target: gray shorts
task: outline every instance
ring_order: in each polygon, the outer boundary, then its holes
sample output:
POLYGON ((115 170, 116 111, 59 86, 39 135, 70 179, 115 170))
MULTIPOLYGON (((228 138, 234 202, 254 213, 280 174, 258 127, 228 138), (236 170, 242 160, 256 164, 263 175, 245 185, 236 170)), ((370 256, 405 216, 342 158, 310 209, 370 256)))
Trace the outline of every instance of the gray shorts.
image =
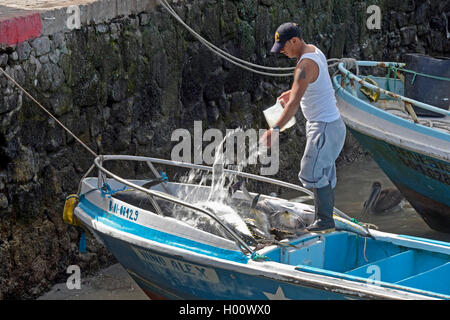
POLYGON ((332 188, 335 188, 337 180, 335 162, 343 147, 345 141, 346 131, 346 127, 341 117, 333 122, 308 121, 306 124, 306 134, 307 140, 305 150, 301 162, 301 166, 299 174, 299 179, 305 188, 321 188, 331 184, 332 188))

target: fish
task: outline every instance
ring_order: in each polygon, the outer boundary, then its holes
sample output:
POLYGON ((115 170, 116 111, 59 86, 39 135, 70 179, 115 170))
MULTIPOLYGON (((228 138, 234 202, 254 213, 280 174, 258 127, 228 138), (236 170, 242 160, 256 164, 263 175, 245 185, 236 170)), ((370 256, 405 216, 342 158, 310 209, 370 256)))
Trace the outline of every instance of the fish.
POLYGON ((254 197, 252 197, 246 188, 244 182, 241 180, 232 185, 229 189, 230 200, 237 190, 241 190, 244 196, 247 201, 242 201, 234 199, 235 201, 230 201, 230 204, 234 205, 234 206, 239 213, 244 219, 248 226, 250 230, 261 238, 270 239, 274 238, 270 231, 270 223, 266 214, 257 207, 258 202, 261 194, 258 194, 254 197))
POLYGON ((373 235, 370 233, 369 229, 361 225, 355 223, 343 218, 333 214, 333 218, 335 223, 336 229, 337 230, 350 232, 355 233, 364 237, 368 237, 374 239, 373 235))
POLYGON ((275 229, 279 234, 285 232, 290 234, 300 232, 308 225, 314 221, 314 212, 310 211, 308 206, 304 204, 290 202, 285 200, 271 199, 265 199, 260 201, 261 197, 261 194, 252 197, 246 188, 244 183, 239 182, 231 187, 233 191, 229 194, 234 194, 239 188, 246 199, 249 203, 251 203, 249 212, 253 215, 259 230, 264 230, 265 237, 273 237, 275 229))
POLYGON ((315 215, 308 205, 300 203, 295 203, 283 200, 265 199, 262 204, 271 209, 273 213, 270 216, 271 223, 272 227, 281 229, 296 230, 300 231, 300 230, 305 228, 313 222, 315 215))
MULTIPOLYGON (((239 236, 246 244, 251 245, 256 245, 257 241, 242 217, 230 206, 226 204, 221 202, 210 201, 196 202, 195 205, 207 210, 216 215, 217 218, 221 220, 224 224, 239 236)), ((224 230, 223 235, 227 238, 234 240, 232 236, 224 230)), ((213 218, 208 217, 212 223, 216 223, 213 218)))

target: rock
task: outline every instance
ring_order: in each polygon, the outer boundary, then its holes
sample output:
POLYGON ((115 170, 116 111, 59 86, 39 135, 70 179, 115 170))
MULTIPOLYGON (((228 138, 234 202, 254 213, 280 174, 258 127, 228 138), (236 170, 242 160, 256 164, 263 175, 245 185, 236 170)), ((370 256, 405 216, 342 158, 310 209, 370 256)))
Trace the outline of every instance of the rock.
POLYGON ((216 122, 219 119, 220 115, 219 109, 215 101, 209 101, 207 105, 207 112, 208 120, 212 122, 216 122))
POLYGON ((390 48, 395 48, 400 46, 401 42, 401 38, 399 34, 395 32, 392 32, 388 33, 388 44, 390 48))
POLYGON ((46 55, 44 55, 40 57, 39 56, 39 60, 42 64, 46 64, 49 63, 49 57, 46 53, 46 55))
POLYGON ((19 57, 17 51, 15 51, 10 54, 10 59, 13 61, 18 61, 19 57))
POLYGON ((250 103, 251 99, 251 97, 249 93, 245 92, 236 92, 231 95, 231 112, 243 111, 241 110, 246 109, 247 109, 250 103))
POLYGON ((150 17, 149 15, 145 13, 141 13, 139 16, 139 23, 142 27, 143 26, 147 25, 150 21, 150 17))
POLYGON ((53 34, 51 37, 52 42, 55 48, 61 49, 65 47, 65 37, 64 32, 58 32, 60 33, 53 34))
POLYGON ((269 7, 273 5, 274 4, 274 0, 260 0, 260 3, 264 5, 269 7))
POLYGON ((7 198, 5 194, 4 193, 0 193, 0 209, 4 209, 8 208, 9 203, 7 198))
POLYGON ((28 59, 30 55, 32 48, 28 42, 29 41, 25 41, 17 45, 17 47, 18 57, 20 61, 23 61, 28 59))
POLYGON ((426 17, 428 16, 429 12, 429 4, 426 2, 425 2, 419 6, 416 10, 415 19, 416 24, 420 27, 425 21, 426 23, 426 17))
POLYGON ((411 26, 413 27, 405 27, 400 29, 401 41, 401 45, 408 45, 416 41, 416 35, 417 27, 415 26, 411 26))
POLYGON ((108 26, 104 24, 99 24, 95 26, 95 28, 97 32, 98 33, 102 34, 108 32, 109 30, 108 26))
POLYGON ((5 67, 7 65, 8 59, 8 54, 4 53, 5 54, 0 54, 0 67, 5 67))
POLYGON ((47 36, 43 36, 32 41, 32 46, 35 50, 35 54, 37 58, 38 57, 41 56, 50 52, 51 48, 51 43, 48 37, 47 36))
POLYGON ((397 13, 396 16, 397 26, 400 28, 404 27, 407 23, 408 22, 407 18, 407 14, 403 12, 399 12, 401 13, 397 13))
POLYGON ((8 112, 16 108, 18 99, 16 94, 12 94, 12 95, 1 97, 0 98, 1 100, 3 97, 3 102, 4 103, 0 104, 0 114, 8 112))

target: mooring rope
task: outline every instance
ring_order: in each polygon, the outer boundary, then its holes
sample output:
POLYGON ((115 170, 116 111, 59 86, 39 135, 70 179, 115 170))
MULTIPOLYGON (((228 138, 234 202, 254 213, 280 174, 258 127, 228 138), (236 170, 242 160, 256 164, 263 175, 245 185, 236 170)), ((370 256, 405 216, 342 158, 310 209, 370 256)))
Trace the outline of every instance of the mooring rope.
POLYGON ((259 68, 265 70, 279 71, 294 70, 296 67, 268 67, 252 63, 238 58, 222 50, 213 44, 208 41, 200 35, 190 27, 183 21, 169 4, 164 0, 158 0, 163 7, 178 21, 196 38, 210 50, 214 53, 218 55, 228 61, 240 67, 252 72, 262 75, 280 77, 292 76, 294 72, 290 73, 275 73, 265 72, 254 69, 255 68, 259 68))
MULTIPOLYGON (((237 66, 247 70, 261 75, 277 77, 286 77, 291 76, 295 73, 277 73, 265 72, 254 69, 255 68, 272 71, 291 71, 295 70, 295 67, 269 67, 252 63, 241 59, 234 56, 219 48, 204 38, 183 21, 175 11, 168 3, 166 0, 158 0, 163 7, 178 21, 196 38, 211 51, 224 59, 237 66)), ((359 69, 356 58, 333 58, 327 60, 327 63, 331 63, 328 68, 336 67, 340 62, 344 62, 345 66, 349 70, 355 67, 357 76, 359 73, 359 69)))
POLYGON ((58 124, 86 149, 87 150, 93 155, 97 158, 99 156, 74 134, 52 114, 44 107, 30 94, 19 84, 2 68, 0 66, 0 71, 14 84, 19 88, 34 102, 45 112, 58 124))

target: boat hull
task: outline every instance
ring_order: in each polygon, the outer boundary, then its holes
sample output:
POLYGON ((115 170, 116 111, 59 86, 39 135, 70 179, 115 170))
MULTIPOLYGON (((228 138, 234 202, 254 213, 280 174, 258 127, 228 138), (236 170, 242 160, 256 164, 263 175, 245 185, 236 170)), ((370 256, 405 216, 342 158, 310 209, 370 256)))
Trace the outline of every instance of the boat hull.
POLYGON ((450 198, 448 194, 450 182, 450 163, 399 147, 382 140, 371 137, 354 129, 349 128, 350 132, 363 147, 370 152, 371 156, 428 225, 435 230, 442 232, 450 233, 450 198))
POLYGON ((150 299, 190 299, 201 300, 205 299, 212 300, 216 299, 225 300, 263 300, 272 299, 279 300, 302 299, 346 299, 344 295, 314 288, 310 288, 274 280, 266 277, 248 274, 231 269, 216 267, 210 264, 207 265, 192 261, 179 255, 175 255, 153 249, 140 247, 106 235, 97 233, 109 251, 113 254, 134 280, 150 299))
MULTIPOLYGON (((325 235, 305 233, 285 246, 270 245, 249 255, 241 252, 235 242, 203 231, 171 217, 161 216, 116 199, 98 189, 98 179, 90 177, 83 180, 79 202, 73 211, 77 219, 96 236, 117 259, 130 275, 151 299, 219 299, 223 300, 312 299, 448 299, 448 281, 435 280, 450 267, 448 257, 448 244, 419 239, 411 239, 372 230, 370 240, 348 231, 338 231, 325 235), (398 264, 407 263, 408 259, 415 259, 414 268, 392 268, 392 263, 398 264), (378 276, 371 270, 380 263, 378 276), (428 279, 425 283, 420 282, 424 278, 428 279)), ((168 182, 168 190, 183 190, 185 185, 168 182)), ((108 179, 111 190, 120 190, 120 185, 108 179)))
POLYGON ((337 75, 332 79, 336 93, 337 105, 347 127, 356 139, 372 156, 379 166, 429 226, 433 229, 441 232, 450 233, 450 134, 439 130, 415 123, 411 120, 401 118, 373 105, 357 92, 361 84, 356 84, 354 93, 342 87, 341 76, 337 75))

